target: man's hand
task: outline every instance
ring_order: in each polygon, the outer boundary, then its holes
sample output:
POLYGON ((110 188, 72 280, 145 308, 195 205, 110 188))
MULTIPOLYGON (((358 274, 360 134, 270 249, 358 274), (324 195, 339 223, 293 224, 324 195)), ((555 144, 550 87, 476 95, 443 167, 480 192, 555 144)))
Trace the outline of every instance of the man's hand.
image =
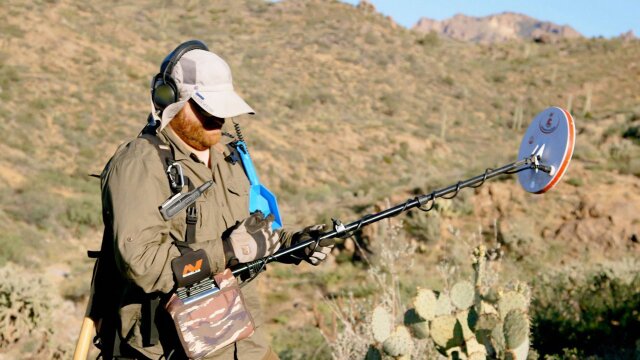
POLYGON ((241 263, 246 263, 273 254, 280 248, 281 244, 279 233, 272 231, 272 223, 275 217, 271 214, 265 218, 262 212, 256 211, 247 218, 239 222, 227 231, 227 236, 223 236, 223 245, 225 254, 227 261, 227 266, 232 266, 241 263))
MULTIPOLYGON (((331 251, 335 244, 335 239, 325 239, 319 242, 311 244, 304 248, 289 255, 290 258, 278 260, 281 262, 299 264, 301 260, 305 260, 312 265, 316 266, 326 259, 328 255, 331 251)), ((288 248, 311 239, 316 239, 321 235, 325 225, 321 224, 307 227, 296 232, 291 232, 283 230, 280 238, 283 248, 288 248)))

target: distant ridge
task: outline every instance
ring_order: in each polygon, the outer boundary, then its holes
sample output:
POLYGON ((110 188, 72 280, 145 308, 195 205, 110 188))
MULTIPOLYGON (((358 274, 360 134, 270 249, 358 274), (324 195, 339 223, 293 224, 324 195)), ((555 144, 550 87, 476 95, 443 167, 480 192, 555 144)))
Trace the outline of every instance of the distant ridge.
POLYGON ((423 17, 414 25, 413 30, 426 33, 433 31, 443 36, 459 40, 480 43, 494 43, 515 40, 519 40, 547 42, 553 42, 563 38, 578 38, 583 36, 570 26, 555 24, 551 22, 539 20, 522 14, 506 12, 499 14, 482 17, 475 17, 458 14, 448 19, 440 21, 423 17))

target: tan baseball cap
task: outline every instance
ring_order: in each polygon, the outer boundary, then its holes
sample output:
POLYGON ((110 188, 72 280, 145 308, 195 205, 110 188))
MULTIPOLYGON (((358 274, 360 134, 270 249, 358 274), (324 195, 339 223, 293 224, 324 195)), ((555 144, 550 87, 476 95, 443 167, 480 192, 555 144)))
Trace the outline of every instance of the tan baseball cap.
POLYGON ((197 49, 190 51, 183 55, 173 69, 171 76, 173 77, 179 92, 179 100, 165 108, 162 114, 160 129, 164 128, 184 106, 187 101, 191 99, 207 112, 219 118, 230 118, 245 114, 255 114, 254 110, 235 92, 233 87, 231 71, 227 63, 217 55, 209 51, 197 49))

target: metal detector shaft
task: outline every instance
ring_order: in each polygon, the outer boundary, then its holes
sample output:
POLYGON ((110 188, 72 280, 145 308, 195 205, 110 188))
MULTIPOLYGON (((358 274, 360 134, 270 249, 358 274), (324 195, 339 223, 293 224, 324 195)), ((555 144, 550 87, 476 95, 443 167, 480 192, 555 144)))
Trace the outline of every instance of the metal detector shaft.
POLYGON ((476 176, 441 189, 438 189, 428 194, 418 196, 403 203, 377 213, 367 215, 358 220, 328 232, 324 233, 317 238, 306 241, 286 249, 280 251, 273 255, 240 265, 232 270, 233 274, 237 276, 245 271, 258 270, 268 263, 274 261, 283 256, 290 254, 306 247, 312 244, 326 239, 343 236, 362 227, 381 220, 395 216, 403 212, 417 207, 421 207, 436 199, 450 194, 457 193, 460 189, 470 187, 479 187, 487 180, 503 174, 510 174, 532 168, 537 168, 543 171, 547 171, 546 167, 538 163, 536 156, 532 156, 496 169, 487 169, 484 174, 476 176))

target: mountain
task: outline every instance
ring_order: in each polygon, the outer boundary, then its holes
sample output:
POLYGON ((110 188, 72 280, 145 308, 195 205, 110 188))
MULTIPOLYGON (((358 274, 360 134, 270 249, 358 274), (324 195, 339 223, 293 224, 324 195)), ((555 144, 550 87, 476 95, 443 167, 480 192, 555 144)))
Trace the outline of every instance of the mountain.
POLYGON ((636 40, 637 38, 633 30, 628 30, 628 31, 623 33, 618 37, 621 39, 625 41, 636 40))
POLYGON ((432 31, 453 39, 478 43, 494 43, 515 40, 534 40, 544 42, 556 41, 564 38, 575 39, 583 36, 570 26, 560 25, 545 21, 541 21, 523 14, 506 12, 499 14, 482 17, 475 17, 458 14, 451 18, 440 21, 427 18, 421 18, 412 29, 421 32, 427 33, 432 31))

